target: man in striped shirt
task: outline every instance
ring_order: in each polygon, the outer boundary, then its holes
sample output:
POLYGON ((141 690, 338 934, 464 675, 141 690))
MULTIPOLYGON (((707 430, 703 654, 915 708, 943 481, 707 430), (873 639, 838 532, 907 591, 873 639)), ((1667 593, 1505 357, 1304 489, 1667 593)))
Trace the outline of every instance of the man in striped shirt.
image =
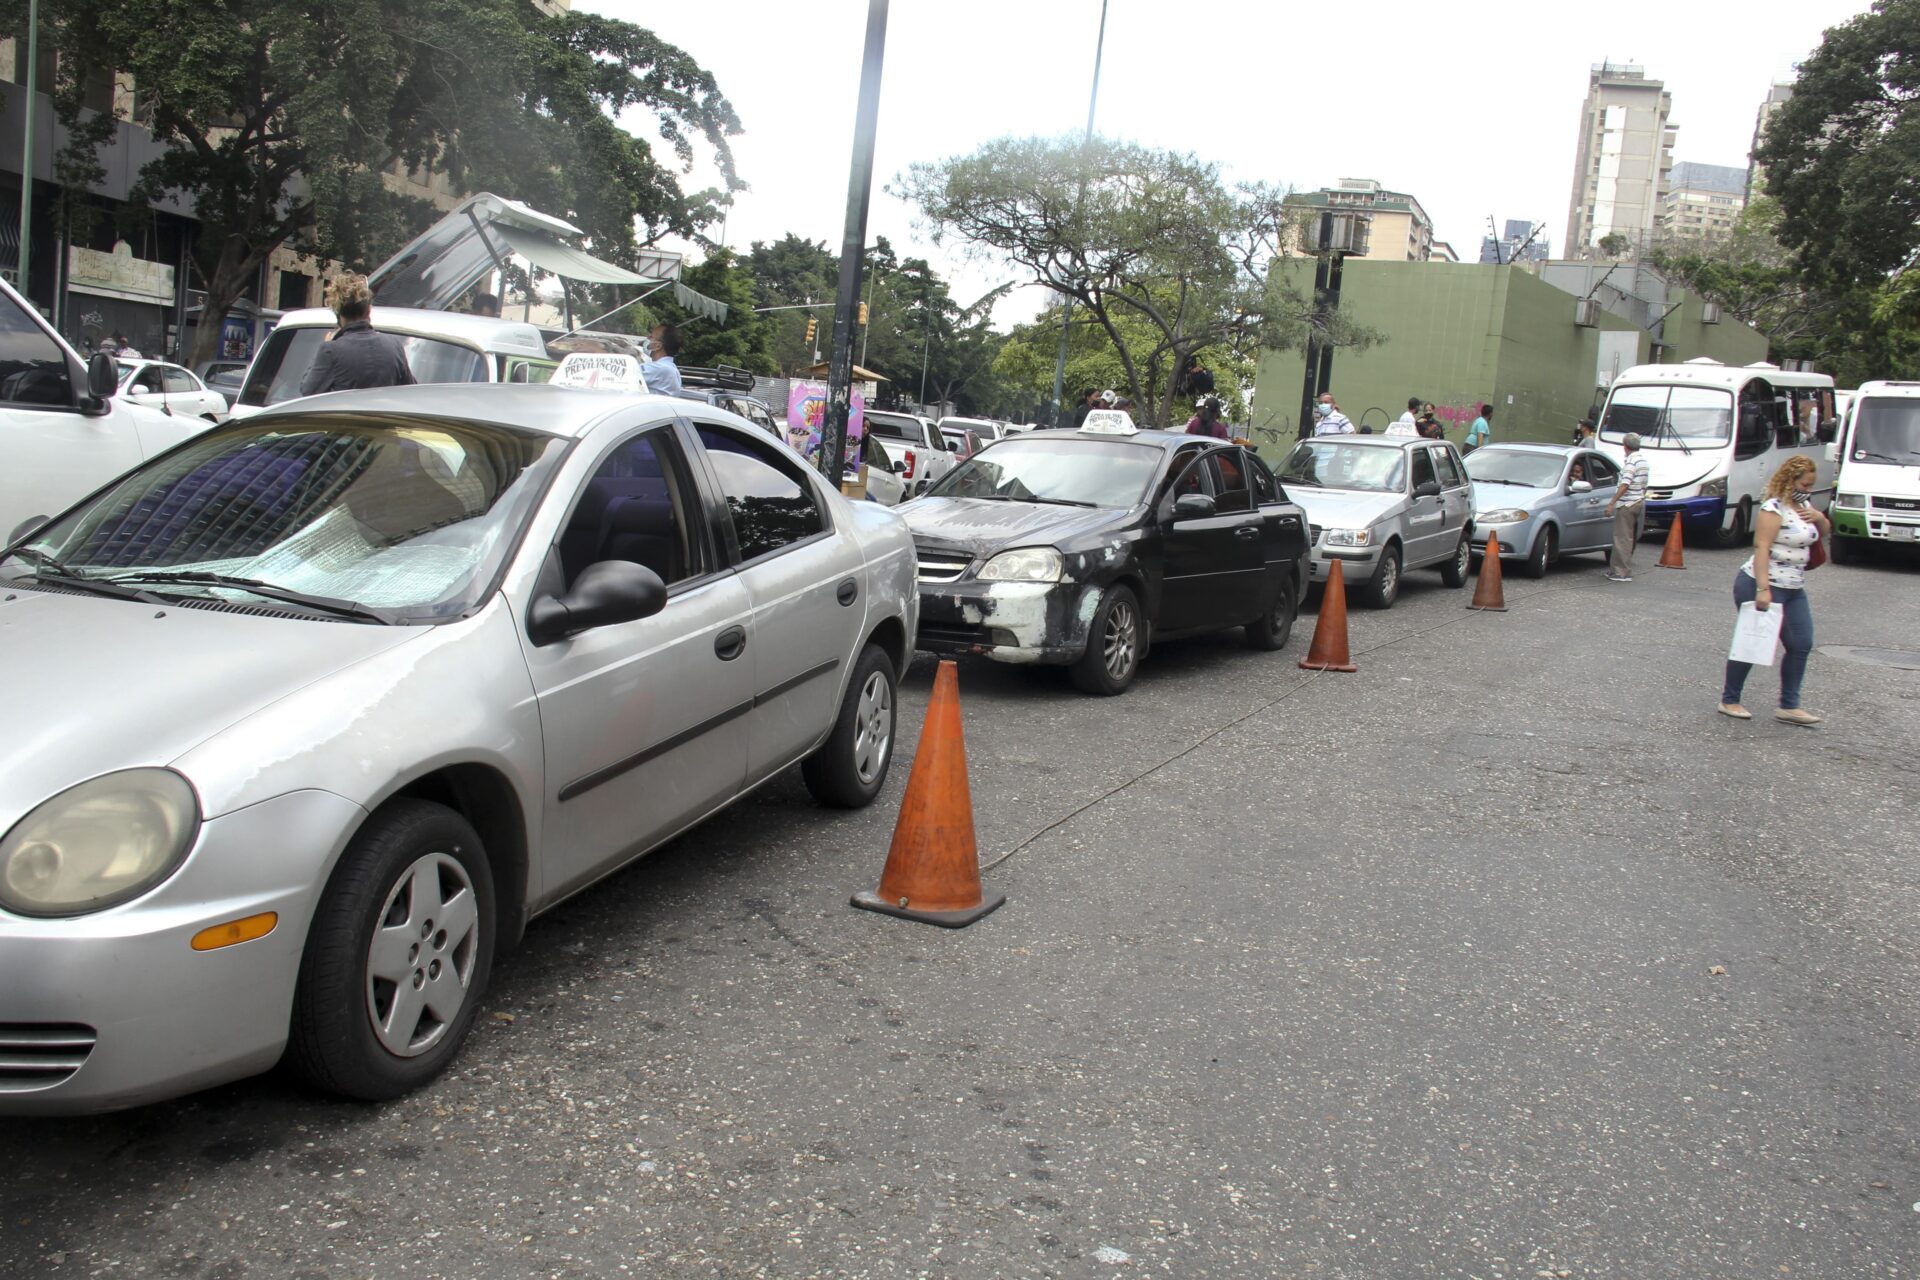
POLYGON ((1631 561, 1634 548, 1639 536, 1647 488, 1649 463, 1641 448, 1641 437, 1636 433, 1628 433, 1624 438, 1625 457, 1621 466, 1620 483, 1607 510, 1613 521, 1613 545, 1607 576, 1610 581, 1631 582, 1631 561))

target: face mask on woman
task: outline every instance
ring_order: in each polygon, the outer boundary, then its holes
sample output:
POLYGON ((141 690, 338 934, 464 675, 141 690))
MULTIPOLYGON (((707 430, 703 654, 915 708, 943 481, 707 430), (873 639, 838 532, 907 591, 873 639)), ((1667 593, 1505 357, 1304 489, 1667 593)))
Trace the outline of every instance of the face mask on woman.
POLYGON ((1813 496, 1811 491, 1797 488, 1792 491, 1791 497, 1795 506, 1803 508, 1809 505, 1813 496))

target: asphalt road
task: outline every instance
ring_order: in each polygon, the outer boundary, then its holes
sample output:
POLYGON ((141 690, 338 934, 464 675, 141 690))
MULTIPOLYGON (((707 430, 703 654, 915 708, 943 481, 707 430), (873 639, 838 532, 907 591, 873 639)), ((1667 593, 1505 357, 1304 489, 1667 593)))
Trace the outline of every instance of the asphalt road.
MULTIPOLYGON (((1393 611, 1352 615, 1358 675, 1301 673, 1305 626, 1284 655, 1256 655, 1228 637, 1162 646, 1127 697, 1089 700, 1056 673, 962 664, 980 849, 1009 905, 968 931, 946 932, 848 909, 848 894, 876 884, 933 666, 916 663, 906 689, 900 757, 884 803, 853 817, 816 811, 791 777, 541 921, 497 975, 478 1029, 447 1080, 384 1108, 329 1103, 272 1076, 116 1117, 0 1123, 0 1276, 254 1277, 786 1276, 1609 1277, 1913 1276, 1920 1267, 1920 947, 1920 808, 1911 751, 1920 734, 1920 671, 1816 654, 1807 703, 1831 717, 1816 731, 1713 715, 1738 554, 1689 551, 1686 572, 1657 572, 1648 542, 1635 583, 1615 586, 1586 558, 1538 583, 1509 577, 1507 614, 1480 614, 1421 572, 1393 611)), ((1920 651, 1920 562, 1822 568, 1811 583, 1821 644, 1920 651)), ((1759 672, 1747 700, 1765 713, 1773 678, 1759 672)))

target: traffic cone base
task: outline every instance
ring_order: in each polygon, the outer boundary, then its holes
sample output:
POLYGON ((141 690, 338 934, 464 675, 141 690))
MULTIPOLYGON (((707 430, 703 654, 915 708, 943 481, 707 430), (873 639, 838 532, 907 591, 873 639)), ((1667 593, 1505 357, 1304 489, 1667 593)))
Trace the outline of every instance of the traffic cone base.
POLYGON ((1473 596, 1467 607, 1471 610, 1492 611, 1505 611, 1500 551, 1497 533, 1490 531, 1488 537, 1473 596))
POLYGON ((939 665, 901 810, 878 889, 852 896, 853 907, 948 928, 963 928, 1004 904, 1004 895, 985 896, 981 885, 957 687, 957 664, 945 659, 939 665))
POLYGON ((1656 567, 1671 569, 1685 569, 1683 546, 1683 530, 1681 517, 1676 513, 1672 519, 1661 555, 1656 563, 1656 567))
POLYGON ((1347 629, 1347 612, 1342 561, 1332 559, 1308 654, 1297 666, 1303 669, 1351 673, 1358 670, 1350 658, 1347 629))

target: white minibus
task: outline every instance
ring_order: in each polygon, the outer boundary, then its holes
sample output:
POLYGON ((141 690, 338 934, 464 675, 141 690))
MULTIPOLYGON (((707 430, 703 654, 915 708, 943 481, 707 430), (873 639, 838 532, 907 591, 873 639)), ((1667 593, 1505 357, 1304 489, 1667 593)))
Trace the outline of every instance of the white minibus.
POLYGON ((1837 439, 1827 447, 1827 457, 1839 463, 1830 512, 1835 535, 1830 553, 1835 563, 1850 560, 1871 541, 1920 544, 1920 382, 1869 381, 1856 391, 1837 439))
POLYGON ((1836 430, 1833 381, 1827 374, 1783 370, 1766 361, 1737 368, 1704 357, 1684 363, 1634 366, 1621 374, 1608 392, 1598 431, 1600 450, 1617 460, 1624 456, 1624 435, 1638 433, 1650 462, 1646 528, 1664 531, 1673 519, 1682 519, 1684 531, 1729 548, 1747 541, 1769 477, 1787 457, 1800 452, 1814 460, 1820 474, 1814 504, 1827 506, 1835 468, 1824 447, 1836 430))

